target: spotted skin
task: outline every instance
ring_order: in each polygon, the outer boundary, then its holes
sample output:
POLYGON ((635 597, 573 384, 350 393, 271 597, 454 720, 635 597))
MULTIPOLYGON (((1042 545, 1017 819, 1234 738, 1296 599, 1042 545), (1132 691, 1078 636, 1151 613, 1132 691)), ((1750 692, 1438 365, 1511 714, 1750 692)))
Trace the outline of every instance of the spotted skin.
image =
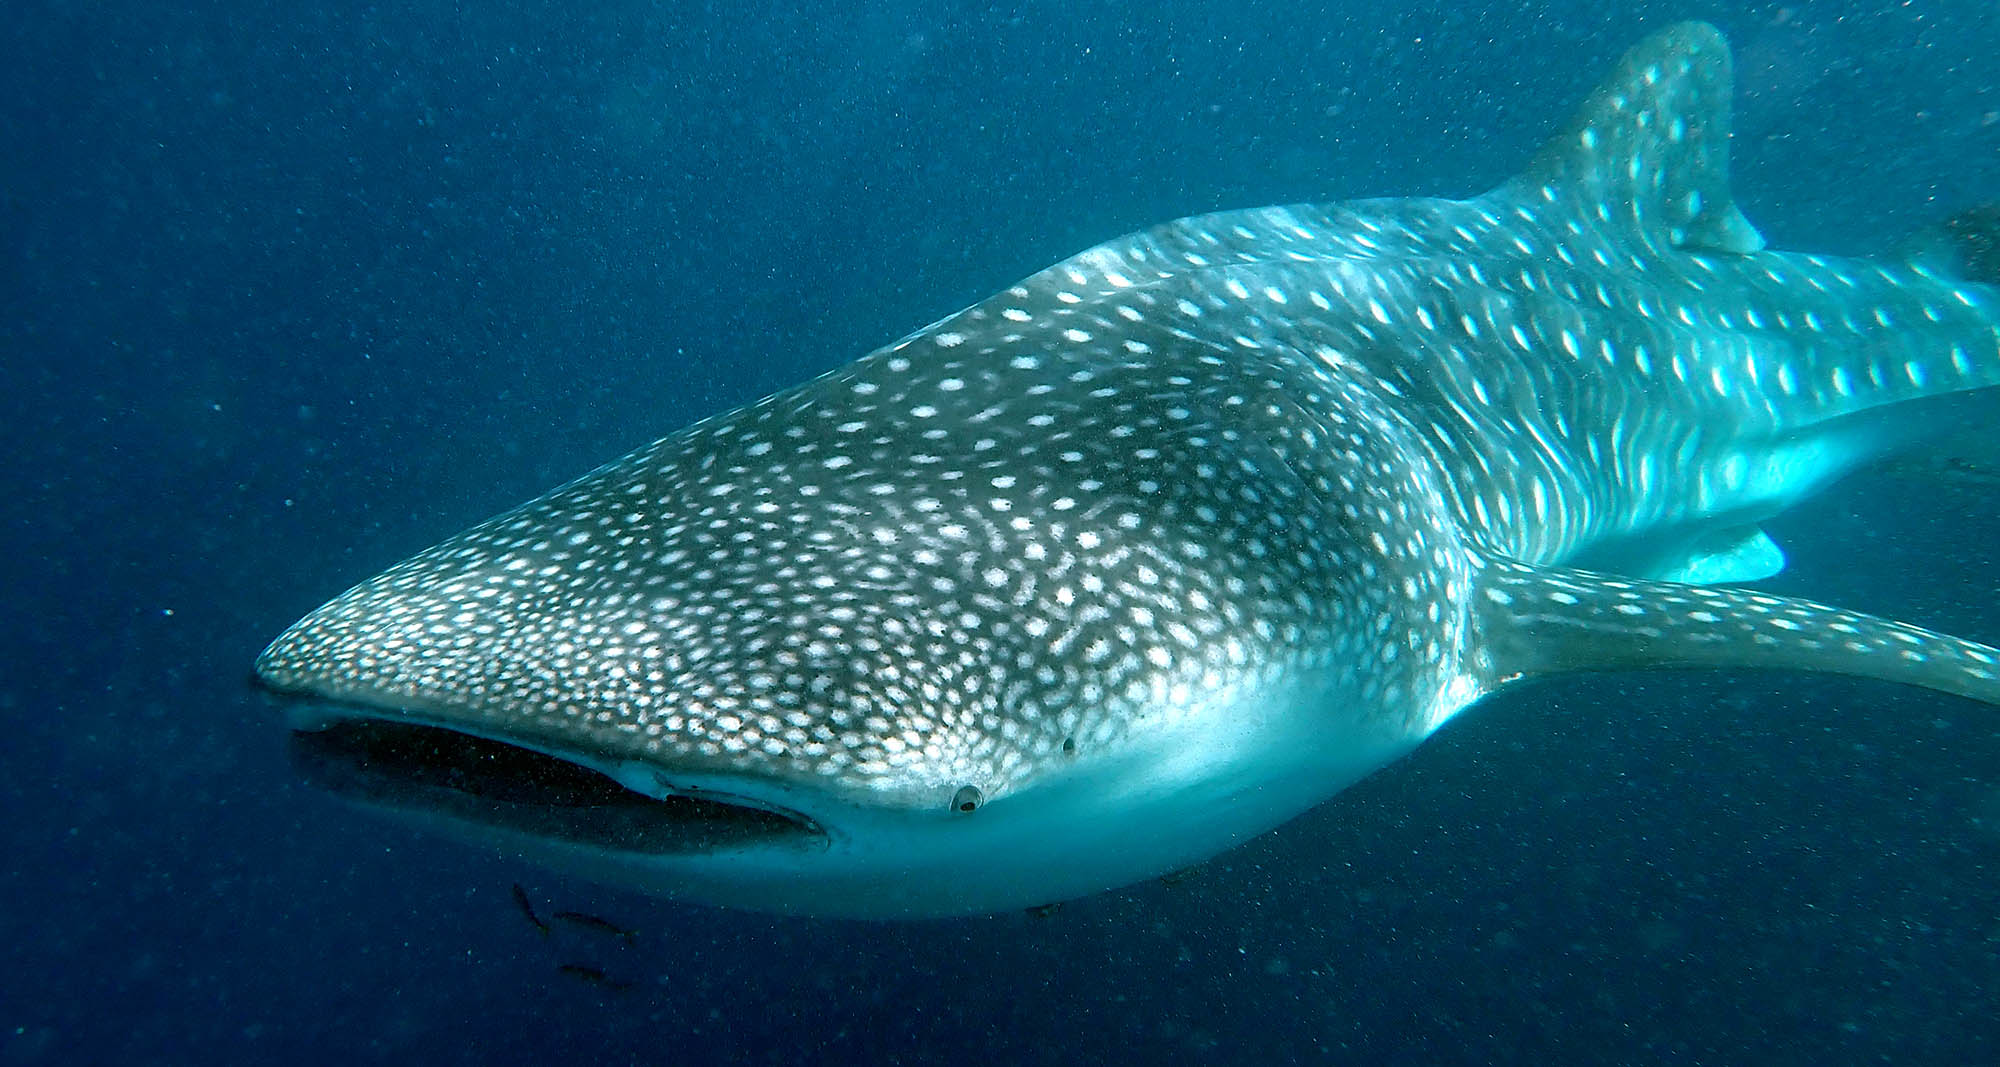
POLYGON ((1712 28, 1687 23, 1639 46, 1523 175, 1482 197, 1268 208, 1181 220, 1099 246, 831 374, 677 433, 421 554, 343 594, 284 632, 256 662, 264 685, 307 702, 304 729, 359 718, 423 723, 561 756, 652 796, 703 795, 800 816, 825 835, 824 850, 805 857, 749 846, 684 855, 624 855, 606 843, 540 842, 554 858, 671 895, 778 910, 857 915, 937 914, 1041 903, 1154 875, 1265 830, 1395 758, 1482 695, 1517 679, 1567 671, 1655 666, 1782 666, 1886 677, 1991 701, 2000 695, 1989 648, 1801 601, 1659 581, 1690 572, 1742 578, 1772 567, 1755 524, 1867 459, 1921 443, 1919 413, 2000 382, 2000 293, 1928 269, 1769 252, 1732 202, 1727 177, 1729 51, 1712 28))

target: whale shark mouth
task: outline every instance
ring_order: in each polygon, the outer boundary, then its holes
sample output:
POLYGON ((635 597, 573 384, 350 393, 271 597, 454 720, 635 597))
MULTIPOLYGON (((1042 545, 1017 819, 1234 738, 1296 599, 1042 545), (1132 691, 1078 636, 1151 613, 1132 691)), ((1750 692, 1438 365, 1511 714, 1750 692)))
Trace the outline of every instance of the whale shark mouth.
POLYGON ((828 835, 811 820, 797 813, 709 796, 653 796, 630 789, 596 769, 556 755, 444 727, 361 716, 293 728, 290 747, 293 766, 307 783, 364 806, 441 819, 469 828, 577 845, 605 852, 659 856, 697 855, 754 848, 824 848, 828 835))

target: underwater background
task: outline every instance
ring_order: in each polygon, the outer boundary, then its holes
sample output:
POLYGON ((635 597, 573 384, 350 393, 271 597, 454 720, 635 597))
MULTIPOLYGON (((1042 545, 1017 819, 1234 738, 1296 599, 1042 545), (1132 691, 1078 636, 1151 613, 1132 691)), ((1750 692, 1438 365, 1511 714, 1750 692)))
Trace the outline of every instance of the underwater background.
MULTIPOLYGON (((1021 3, 302 3, 9 0, 0 23, 0 1063, 1127 1062, 2000 1062, 2000 710, 1879 684, 1775 674, 1610 675, 1545 684, 1482 704, 1402 762, 1287 826, 1178 878, 1029 913, 901 925, 779 918, 666 903, 573 880, 361 814, 293 779, 280 714, 247 689, 251 657, 286 624, 354 581, 650 439, 853 358, 1091 244, 1170 217, 1232 207, 1377 195, 1473 195, 1508 177, 1642 34, 1683 17, 1717 21, 1738 50, 1736 192, 1774 247, 1871 254, 1952 210, 2000 198, 2000 15, 1991 0, 1879 3, 1021 3), (538 933, 513 901, 517 882, 541 911, 580 910, 635 931, 629 938, 571 923, 538 933)), ((1794 562, 1770 587, 2000 643, 2000 483, 1964 466, 1909 466, 1860 476, 1771 526, 1794 562)))

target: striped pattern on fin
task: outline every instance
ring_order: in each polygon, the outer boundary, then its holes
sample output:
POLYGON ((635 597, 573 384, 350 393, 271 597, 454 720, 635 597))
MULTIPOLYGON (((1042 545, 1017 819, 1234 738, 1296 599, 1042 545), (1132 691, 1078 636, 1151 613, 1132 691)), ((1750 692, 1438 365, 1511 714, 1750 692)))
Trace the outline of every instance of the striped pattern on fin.
POLYGON ((1509 561, 1493 561, 1478 578, 1472 621, 1479 638, 1474 680, 1483 693, 1532 677, 1575 672, 1669 668, 1773 668, 1835 673, 1912 685, 2000 705, 2000 650, 1894 621, 1802 600, 1752 591, 1610 577, 1579 570, 1532 567, 1509 561))

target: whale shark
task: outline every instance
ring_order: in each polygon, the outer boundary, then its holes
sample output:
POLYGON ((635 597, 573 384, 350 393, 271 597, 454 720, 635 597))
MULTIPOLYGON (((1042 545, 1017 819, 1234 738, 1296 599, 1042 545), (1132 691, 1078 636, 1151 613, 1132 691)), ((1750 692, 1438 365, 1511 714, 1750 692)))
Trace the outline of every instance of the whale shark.
POLYGON ((281 700, 300 773, 354 802, 585 875, 688 901, 791 913, 885 918, 961 914, 1046 904, 1172 872, 1274 828, 1387 765, 1490 694, 1562 673, 1663 668, 1772 668, 1884 679, 1990 703, 2000 701, 2000 651, 1903 623, 1739 587, 1785 566, 1765 521, 1865 464, 1978 443, 2000 375, 2000 259, 1991 209, 1963 214, 1898 255, 1871 261, 1772 251, 1734 202, 1729 178, 1731 54, 1718 30, 1688 22, 1641 42, 1517 176, 1472 199, 1391 198, 1222 212, 1172 221, 1092 248, 819 378, 685 428, 366 579, 286 629, 255 660, 255 682, 281 700))

